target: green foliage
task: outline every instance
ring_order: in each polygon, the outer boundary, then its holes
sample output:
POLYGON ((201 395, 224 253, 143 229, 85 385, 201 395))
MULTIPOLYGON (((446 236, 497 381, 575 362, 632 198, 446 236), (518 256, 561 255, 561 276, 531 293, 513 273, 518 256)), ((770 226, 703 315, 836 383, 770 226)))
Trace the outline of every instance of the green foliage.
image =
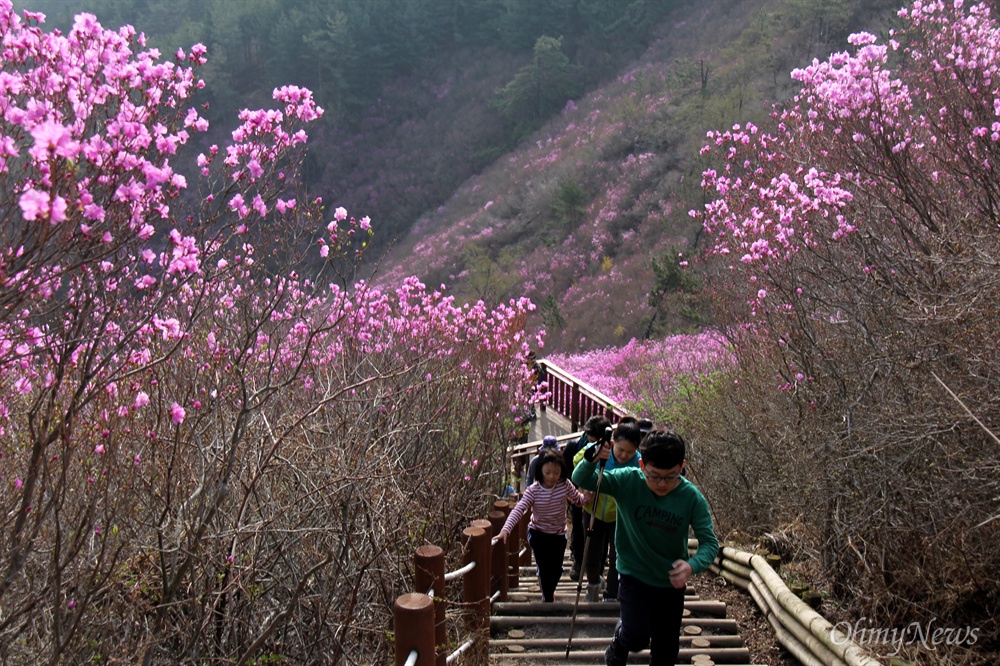
POLYGON ((680 265, 681 261, 678 257, 679 253, 676 248, 671 248, 670 252, 664 255, 658 260, 655 256, 652 260, 652 265, 655 277, 655 284, 649 295, 649 304, 655 307, 668 295, 674 293, 695 293, 697 286, 697 280, 680 265))
POLYGON ((704 429, 704 424, 713 421, 720 409, 722 397, 722 388, 733 381, 730 371, 720 371, 696 375, 675 375, 671 377, 671 387, 668 393, 659 392, 655 395, 642 395, 633 403, 629 404, 629 408, 635 413, 645 415, 659 425, 672 428, 681 433, 696 433, 704 429))
POLYGON ((557 39, 543 35, 536 40, 531 63, 522 68, 510 82, 497 91, 496 106, 500 113, 513 125, 515 136, 524 136, 537 128, 541 121, 561 109, 565 102, 580 93, 581 87, 574 77, 576 70, 562 50, 562 38, 557 39))
POLYGON ((546 35, 563 33, 567 28, 567 19, 572 8, 573 0, 549 0, 543 3, 536 0, 507 0, 504 4, 505 12, 499 24, 499 29, 503 42, 519 50, 537 49, 537 41, 546 35))
POLYGON ((821 39, 825 38, 831 34, 836 34, 846 29, 847 25, 855 10, 856 3, 849 0, 783 0, 789 7, 795 17, 805 23, 814 26, 815 36, 821 39))
POLYGON ((590 196, 574 181, 568 180, 561 183, 557 189, 551 208, 553 216, 560 224, 575 224, 579 222, 582 216, 586 211, 590 196))
POLYGON ((599 34, 606 38, 641 33, 651 27, 665 13, 673 9, 678 3, 674 0, 580 0, 576 9, 585 23, 596 27, 599 34))
POLYGON ((653 257, 651 261, 654 278, 654 283, 648 295, 647 304, 654 309, 654 314, 648 325, 645 337, 649 338, 677 332, 706 324, 710 321, 700 297, 700 286, 699 279, 690 268, 681 266, 682 256, 677 248, 673 247, 659 258, 653 257))
POLYGON ((47 14, 47 24, 68 31, 77 12, 91 12, 108 28, 128 24, 147 34, 150 43, 168 54, 199 41, 209 46, 209 85, 220 116, 227 116, 280 85, 293 84, 311 87, 320 103, 339 120, 357 120, 391 79, 419 68, 430 69, 453 58, 456 48, 473 47, 480 52, 494 44, 519 53, 535 49, 537 40, 545 35, 572 34, 571 54, 581 49, 586 53, 598 45, 610 52, 635 48, 671 3, 654 0, 239 0, 80 0, 71 4, 61 0, 20 0, 14 4, 47 14), (628 35, 629 40, 603 44, 610 34, 628 35))
POLYGON ((560 312, 559 303, 553 295, 549 294, 545 298, 539 308, 543 324, 547 330, 553 331, 557 331, 565 328, 567 322, 560 312))
POLYGON ((495 259, 485 248, 473 244, 468 247, 465 256, 465 265, 468 272, 467 290, 474 300, 481 300, 489 306, 502 302, 513 294, 513 289, 517 282, 516 276, 509 269, 514 253, 512 249, 502 250, 495 259))

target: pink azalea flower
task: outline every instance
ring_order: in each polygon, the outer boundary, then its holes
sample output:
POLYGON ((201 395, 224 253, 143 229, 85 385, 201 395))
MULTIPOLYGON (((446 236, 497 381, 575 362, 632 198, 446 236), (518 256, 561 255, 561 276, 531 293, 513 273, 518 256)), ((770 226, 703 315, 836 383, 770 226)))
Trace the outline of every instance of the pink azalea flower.
POLYGON ((31 134, 35 141, 35 148, 37 152, 33 149, 33 153, 40 161, 47 158, 46 153, 52 152, 61 157, 72 159, 80 153, 80 144, 73 139, 69 129, 54 121, 45 121, 31 129, 31 134))
POLYGON ((181 424, 185 417, 186 413, 183 407, 181 407, 178 403, 174 402, 171 407, 170 411, 171 417, 171 422, 175 424, 181 424))
POLYGON ((19 204, 22 211, 22 215, 25 220, 32 221, 39 219, 43 219, 48 216, 49 200, 49 193, 30 188, 23 193, 19 199, 19 204))

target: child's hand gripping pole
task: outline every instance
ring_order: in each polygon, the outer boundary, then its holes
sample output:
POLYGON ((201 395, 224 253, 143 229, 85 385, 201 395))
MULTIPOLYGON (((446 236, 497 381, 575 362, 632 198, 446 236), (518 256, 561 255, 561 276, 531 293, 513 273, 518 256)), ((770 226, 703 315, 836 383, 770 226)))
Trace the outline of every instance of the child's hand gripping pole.
POLYGON ((613 428, 607 427, 603 439, 594 446, 595 458, 598 459, 599 471, 591 508, 590 520, 586 532, 581 565, 581 574, 578 581, 565 658, 569 658, 577 615, 579 600, 581 595, 588 554, 595 521, 605 464, 610 455, 610 445, 613 432, 613 428))

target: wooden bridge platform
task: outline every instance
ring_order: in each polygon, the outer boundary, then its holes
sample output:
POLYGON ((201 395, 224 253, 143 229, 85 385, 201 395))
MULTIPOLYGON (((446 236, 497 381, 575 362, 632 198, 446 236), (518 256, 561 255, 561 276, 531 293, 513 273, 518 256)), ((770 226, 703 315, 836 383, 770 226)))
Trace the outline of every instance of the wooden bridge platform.
POLYGON ((553 409, 550 408, 545 410, 536 409, 536 419, 532 421, 528 436, 528 441, 541 441, 545 436, 552 435, 557 437, 569 434, 571 424, 570 420, 553 409))

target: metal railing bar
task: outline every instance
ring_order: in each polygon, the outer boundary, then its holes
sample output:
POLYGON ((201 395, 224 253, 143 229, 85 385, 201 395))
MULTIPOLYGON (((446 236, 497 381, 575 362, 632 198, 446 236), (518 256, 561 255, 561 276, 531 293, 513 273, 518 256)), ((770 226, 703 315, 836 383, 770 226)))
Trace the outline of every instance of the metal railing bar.
POLYGON ((472 571, 476 567, 476 562, 472 561, 456 571, 446 573, 444 577, 445 581, 450 581, 455 580, 467 573, 472 571))
POLYGON ((470 648, 471 648, 474 643, 473 639, 469 639, 454 652, 447 656, 446 661, 447 664, 452 664, 459 656, 470 648))

